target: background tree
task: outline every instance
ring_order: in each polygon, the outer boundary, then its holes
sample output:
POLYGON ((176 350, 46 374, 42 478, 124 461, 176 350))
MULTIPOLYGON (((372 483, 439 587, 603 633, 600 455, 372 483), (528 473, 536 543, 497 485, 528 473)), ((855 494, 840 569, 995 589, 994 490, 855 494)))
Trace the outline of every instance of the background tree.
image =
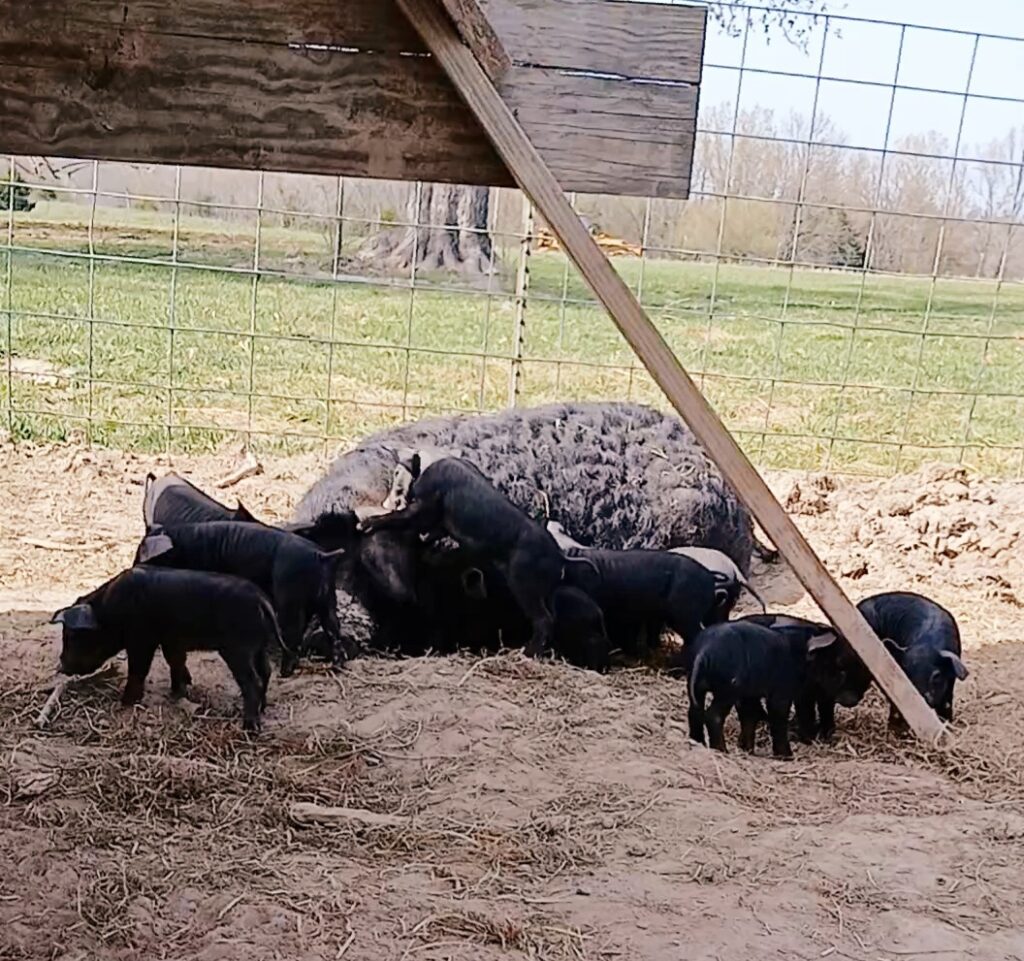
POLYGON ((0 180, 0 211, 29 211, 33 209, 35 204, 31 197, 30 188, 24 183, 19 175, 15 174, 13 180, 8 175, 8 179, 0 180))
POLYGON ((480 276, 491 270, 493 262, 493 246, 489 231, 490 190, 486 187, 425 183, 410 191, 403 226, 386 228, 369 238, 362 248, 363 258, 372 259, 375 269, 396 274, 408 273, 414 265, 417 270, 430 271, 442 270, 480 276))
MULTIPOLYGON (((405 224, 400 228, 384 227, 362 245, 361 256, 377 270, 400 275, 414 269, 426 271, 443 270, 470 276, 483 274, 491 270, 495 262, 492 238, 489 233, 490 188, 442 184, 423 184, 418 191, 411 191, 405 210, 405 224)), ((777 34, 797 46, 805 47, 830 7, 826 0, 775 0, 771 10, 749 10, 753 22, 768 35, 777 34)), ((712 20, 729 35, 738 35, 746 21, 748 8, 717 2, 710 5, 712 20)))
POLYGON ((762 31, 770 40, 773 35, 778 35, 794 45, 805 49, 814 33, 836 5, 825 0, 776 0, 768 10, 745 6, 735 6, 727 2, 713 2, 709 4, 710 16, 724 32, 733 37, 741 36, 749 20, 751 28, 762 31))

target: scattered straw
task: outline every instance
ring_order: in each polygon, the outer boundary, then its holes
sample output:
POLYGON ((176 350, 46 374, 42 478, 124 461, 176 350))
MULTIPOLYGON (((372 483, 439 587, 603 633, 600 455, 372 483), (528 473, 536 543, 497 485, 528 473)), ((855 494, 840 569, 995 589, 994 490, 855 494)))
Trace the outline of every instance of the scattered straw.
POLYGON ((52 716, 57 709, 62 695, 66 688, 73 685, 83 683, 101 676, 105 677, 116 673, 116 668, 108 662, 90 673, 83 675, 57 675, 52 682, 52 691, 36 717, 35 724, 40 728, 47 726, 52 716))

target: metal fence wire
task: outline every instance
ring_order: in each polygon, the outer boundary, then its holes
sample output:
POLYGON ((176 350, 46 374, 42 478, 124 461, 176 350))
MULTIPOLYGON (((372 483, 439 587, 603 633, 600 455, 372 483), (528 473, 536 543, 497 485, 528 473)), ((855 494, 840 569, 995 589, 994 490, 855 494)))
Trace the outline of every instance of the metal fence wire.
MULTIPOLYGON (((726 3, 710 24, 690 201, 584 196, 572 198, 679 356, 754 460, 764 466, 890 474, 930 461, 960 462, 996 476, 1024 475, 1024 98, 1024 39, 835 16, 788 15, 790 38, 764 29, 765 8, 726 3)), ((149 450, 196 451, 236 442, 277 450, 324 449, 389 424, 429 414, 584 398, 664 400, 519 192, 292 175, 11 157, 0 180, 0 208, 6 221, 0 252, 3 373, 0 395, 3 423, 12 439, 65 440, 149 450), (469 209, 478 215, 469 225, 445 223, 445 211, 469 209)))

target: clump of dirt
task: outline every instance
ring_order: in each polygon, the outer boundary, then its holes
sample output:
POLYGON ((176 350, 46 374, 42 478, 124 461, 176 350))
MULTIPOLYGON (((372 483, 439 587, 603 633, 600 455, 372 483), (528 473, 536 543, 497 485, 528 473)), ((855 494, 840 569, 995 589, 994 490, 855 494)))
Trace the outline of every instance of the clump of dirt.
MULTIPOLYGON (((1018 603, 1019 549, 984 547, 994 528, 1020 536, 1021 487, 938 470, 887 482, 778 475, 770 479, 852 597, 901 586, 922 590, 949 606, 963 627, 971 676, 958 692, 954 744, 939 752, 888 735, 884 700, 874 692, 854 711, 841 711, 835 744, 798 747, 796 760, 715 753, 687 742, 684 691, 679 682, 641 669, 600 675, 511 653, 485 658, 358 659, 336 675, 311 662, 290 679, 272 678, 264 735, 251 742, 241 736, 237 688, 216 656, 193 656, 194 700, 171 702, 166 667, 158 659, 142 706, 124 711, 117 702, 124 667, 68 689, 48 726, 34 727, 59 640, 48 613, 129 562, 141 529, 142 476, 168 460, 65 448, 5 447, 0 459, 0 959, 125 961, 133 958, 486 961, 675 960, 958 957, 972 961, 1019 961, 1024 934, 1024 714, 1024 632, 1018 603), (1000 594, 978 573, 983 567, 1012 593, 1000 594)), ((263 473, 217 494, 272 520, 284 517, 324 466, 318 457, 266 460, 263 473)), ((774 609, 813 615, 814 607, 783 564, 756 567, 755 582, 774 609)), ((229 454, 174 460, 173 465, 210 490, 242 460, 229 454)))
POLYGON ((837 478, 826 475, 777 477, 774 485, 777 495, 809 536, 827 532, 821 555, 827 566, 850 581, 886 585, 886 589, 923 589, 923 585, 938 585, 940 592, 966 590, 988 602, 1024 607, 1024 482, 994 481, 978 476, 961 467, 929 466, 909 475, 883 480, 863 481, 837 478))

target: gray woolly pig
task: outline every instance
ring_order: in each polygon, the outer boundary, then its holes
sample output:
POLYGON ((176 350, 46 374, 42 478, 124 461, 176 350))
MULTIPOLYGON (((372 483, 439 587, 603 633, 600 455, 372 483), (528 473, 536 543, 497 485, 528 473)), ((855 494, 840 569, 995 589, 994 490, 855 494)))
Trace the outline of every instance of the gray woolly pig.
MULTIPOLYGON (((390 491, 399 452, 416 447, 456 452, 480 470, 515 505, 540 521, 556 517, 572 531, 586 532, 590 545, 618 550, 634 548, 664 549, 686 545, 700 545, 723 551, 747 574, 754 542, 751 518, 691 433, 678 418, 635 403, 563 403, 482 415, 430 419, 377 433, 337 459, 326 475, 313 485, 296 508, 295 519, 315 541, 317 523, 362 507, 382 505, 390 491)), ((366 623, 371 637, 377 627, 364 614, 370 603, 343 576, 338 597, 346 624, 366 623)))

